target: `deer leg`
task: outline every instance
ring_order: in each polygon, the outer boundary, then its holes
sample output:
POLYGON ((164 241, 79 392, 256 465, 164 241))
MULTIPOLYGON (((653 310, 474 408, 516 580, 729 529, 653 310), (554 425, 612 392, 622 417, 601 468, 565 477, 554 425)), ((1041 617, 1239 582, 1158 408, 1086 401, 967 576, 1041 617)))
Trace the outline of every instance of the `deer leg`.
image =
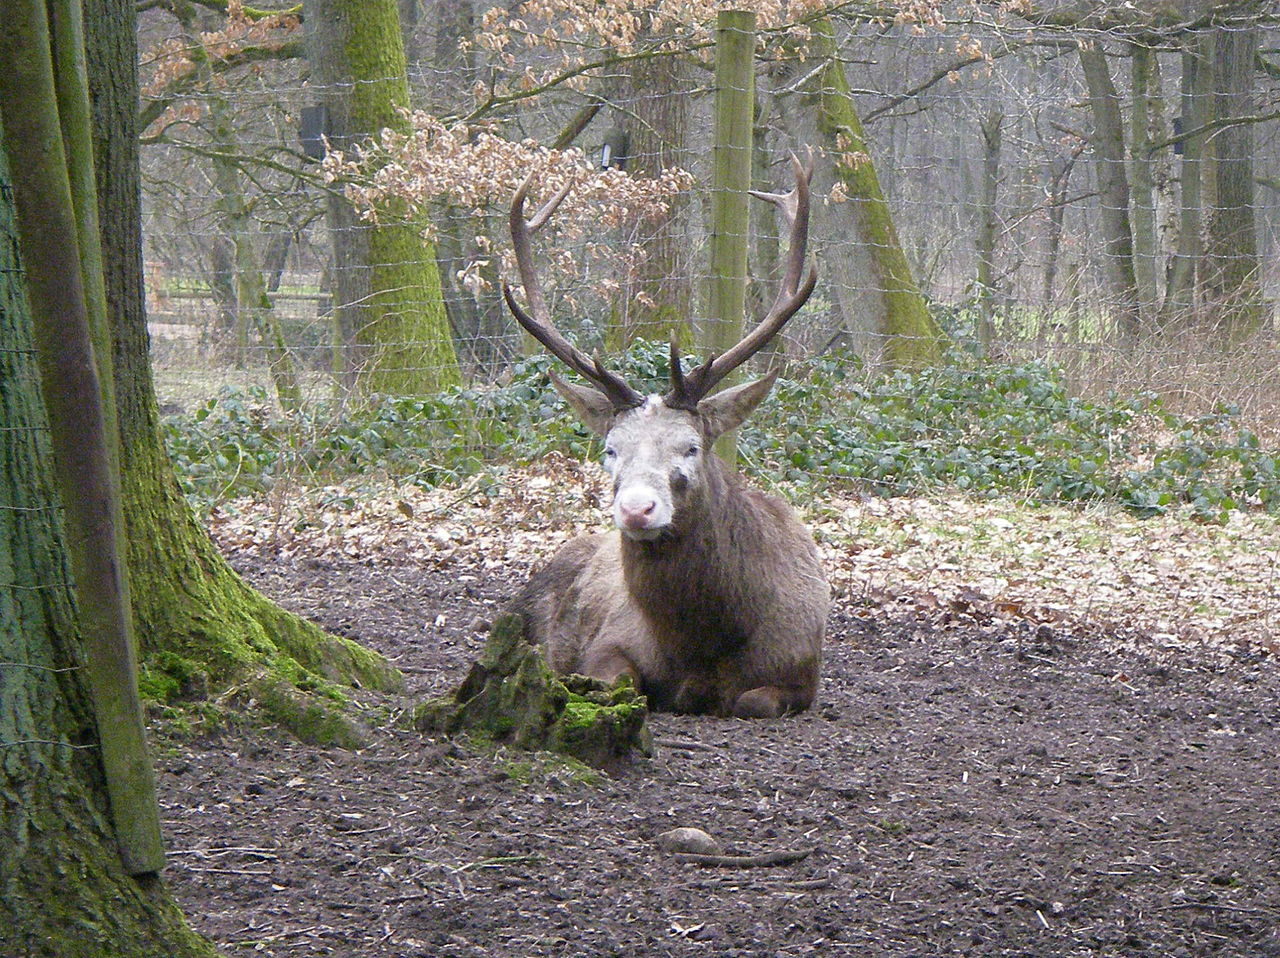
POLYGON ((625 652, 615 649, 591 653, 582 662, 582 674, 611 686, 623 678, 629 678, 638 691, 643 691, 642 680, 640 670, 625 652))
POLYGON ((798 685, 783 684, 777 685, 762 685, 742 691, 733 702, 732 713, 735 718, 775 718, 790 713, 803 711, 811 705, 815 697, 817 682, 798 685))
POLYGON ((775 686, 761 686, 745 691, 739 695, 733 705, 733 716, 739 718, 777 718, 789 711, 788 704, 789 696, 781 689, 775 686))
POLYGON ((720 704, 720 694, 717 681, 713 676, 701 674, 693 674, 682 680, 676 692, 672 705, 672 711, 684 714, 702 714, 717 711, 720 704))

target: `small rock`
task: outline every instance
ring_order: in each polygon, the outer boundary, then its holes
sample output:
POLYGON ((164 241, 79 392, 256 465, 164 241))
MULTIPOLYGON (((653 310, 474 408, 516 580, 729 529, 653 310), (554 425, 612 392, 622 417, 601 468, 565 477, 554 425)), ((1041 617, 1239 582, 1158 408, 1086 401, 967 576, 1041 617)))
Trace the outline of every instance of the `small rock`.
POLYGON ((470 622, 469 631, 473 634, 481 634, 489 632, 492 626, 492 622, 487 618, 483 616, 477 616, 470 622))
POLYGON ((710 835, 700 829, 689 827, 678 827, 657 835, 655 841, 660 849, 669 853, 709 854, 714 855, 723 853, 720 844, 710 835))

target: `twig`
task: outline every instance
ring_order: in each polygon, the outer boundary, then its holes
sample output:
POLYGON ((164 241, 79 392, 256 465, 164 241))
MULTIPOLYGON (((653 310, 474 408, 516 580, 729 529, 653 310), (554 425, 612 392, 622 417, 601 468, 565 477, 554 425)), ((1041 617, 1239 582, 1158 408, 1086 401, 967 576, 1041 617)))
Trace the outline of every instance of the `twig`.
POLYGON ((1196 909, 1210 911, 1219 911, 1249 914, 1276 914, 1274 909, 1203 902, 1188 902, 1184 903, 1175 903, 1162 907, 1165 911, 1175 910, 1196 909))
POLYGON ((664 747, 681 750, 698 751, 704 750, 709 751, 717 750, 716 746, 701 742, 687 740, 664 738, 654 738, 654 744, 664 747))
POLYGON ((466 863, 458 867, 453 868, 446 865, 442 866, 452 875, 456 875, 476 869, 502 868, 508 865, 529 863, 539 861, 541 856, 537 854, 527 854, 529 855, 505 856, 493 857, 466 863))
POLYGON ((791 864, 802 860, 812 854, 817 849, 810 848, 800 850, 778 851, 746 856, 722 855, 687 853, 678 853, 673 856, 676 860, 705 867, 751 868, 756 867, 767 867, 791 864))
MULTIPOLYGON (((249 939, 232 942, 233 947, 251 947, 268 943, 301 936, 309 934, 325 926, 319 924, 308 926, 278 933, 259 939, 249 939)), ((245 932, 253 929, 244 929, 245 932)))

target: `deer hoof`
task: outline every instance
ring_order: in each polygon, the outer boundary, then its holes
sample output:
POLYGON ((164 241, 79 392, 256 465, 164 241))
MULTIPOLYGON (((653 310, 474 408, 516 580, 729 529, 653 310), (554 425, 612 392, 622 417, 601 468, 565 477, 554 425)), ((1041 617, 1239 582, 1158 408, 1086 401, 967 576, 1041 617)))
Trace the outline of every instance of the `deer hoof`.
POLYGON ((733 707, 733 716, 739 718, 778 718, 786 711, 782 693, 777 687, 764 686, 751 689, 738 696, 733 707))
POLYGON ((676 693, 674 700, 674 711, 683 714, 703 714, 713 711, 716 705, 717 695, 713 681, 706 677, 697 676, 687 678, 682 682, 676 693))

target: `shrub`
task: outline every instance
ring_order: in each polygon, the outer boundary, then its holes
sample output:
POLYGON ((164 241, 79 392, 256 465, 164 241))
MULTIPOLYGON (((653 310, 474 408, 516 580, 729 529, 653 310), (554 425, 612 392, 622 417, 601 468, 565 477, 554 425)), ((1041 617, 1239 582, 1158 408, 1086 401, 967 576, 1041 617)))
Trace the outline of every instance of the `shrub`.
MULTIPOLYGON (((780 380, 772 397, 740 432, 744 467, 818 492, 849 483, 886 496, 954 488, 977 494, 1011 494, 1046 502, 1113 500, 1144 516, 1187 502, 1203 518, 1219 518, 1231 509, 1247 506, 1280 509, 1280 473, 1275 452, 1262 449, 1256 436, 1241 425, 1239 411, 1225 406, 1197 419, 1171 415, 1154 394, 1114 395, 1092 402, 1068 395, 1061 371, 1046 363, 998 364, 966 359, 925 371, 867 375, 853 357, 832 354, 791 370, 793 378, 780 380)), ((316 403, 288 421, 271 419, 265 393, 226 391, 188 417, 168 418, 165 425, 169 448, 189 494, 200 504, 262 491, 284 476, 325 483, 371 474, 428 486, 451 482, 503 464, 526 464, 554 450, 580 457, 592 454, 593 440, 576 424, 546 380, 549 356, 523 360, 500 386, 451 389, 431 398, 386 398, 354 412, 316 403)), ((666 386, 668 362, 666 346, 640 342, 618 364, 637 387, 660 392, 666 386)))

